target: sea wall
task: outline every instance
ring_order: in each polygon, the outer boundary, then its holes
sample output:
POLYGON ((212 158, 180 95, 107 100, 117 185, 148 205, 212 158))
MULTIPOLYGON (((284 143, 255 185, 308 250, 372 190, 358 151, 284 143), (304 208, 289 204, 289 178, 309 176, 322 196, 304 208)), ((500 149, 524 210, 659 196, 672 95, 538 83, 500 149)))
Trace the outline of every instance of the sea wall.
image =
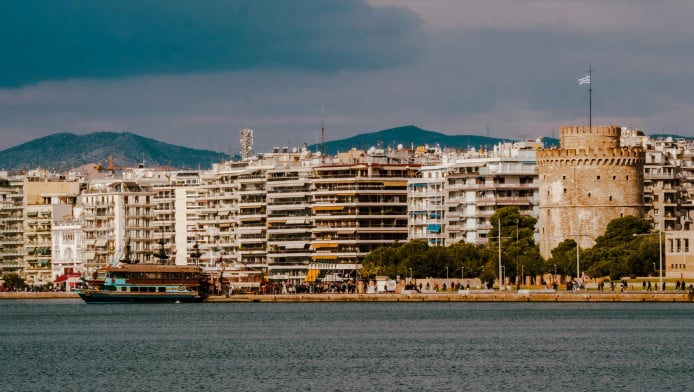
MULTIPOLYGON (((694 295, 684 291, 663 293, 657 292, 629 291, 625 292, 608 292, 590 291, 576 292, 537 290, 503 291, 480 290, 463 291, 459 292, 450 291, 446 292, 402 294, 396 293, 362 294, 293 294, 259 295, 255 294, 224 296, 210 296, 206 302, 223 303, 268 302, 417 302, 690 302, 694 303, 694 295)), ((67 292, 0 292, 0 300, 59 299, 79 299, 78 294, 67 292)))

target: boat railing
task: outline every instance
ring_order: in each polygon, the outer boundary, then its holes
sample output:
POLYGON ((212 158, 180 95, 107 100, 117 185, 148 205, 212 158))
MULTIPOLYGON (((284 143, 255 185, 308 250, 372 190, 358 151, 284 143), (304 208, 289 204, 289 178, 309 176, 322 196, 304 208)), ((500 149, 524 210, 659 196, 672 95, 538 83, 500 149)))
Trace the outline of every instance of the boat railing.
POLYGON ((128 279, 127 282, 128 284, 137 285, 198 285, 201 281, 198 279, 128 279))

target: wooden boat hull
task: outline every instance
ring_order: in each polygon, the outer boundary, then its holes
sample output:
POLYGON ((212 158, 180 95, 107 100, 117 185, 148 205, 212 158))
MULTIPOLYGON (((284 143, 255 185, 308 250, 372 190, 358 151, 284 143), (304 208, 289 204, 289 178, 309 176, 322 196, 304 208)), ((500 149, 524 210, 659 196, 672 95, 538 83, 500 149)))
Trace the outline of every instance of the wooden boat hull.
POLYGON ((208 297, 192 293, 124 293, 111 291, 93 290, 78 291, 79 296, 87 303, 103 304, 116 303, 197 303, 202 302, 208 297))

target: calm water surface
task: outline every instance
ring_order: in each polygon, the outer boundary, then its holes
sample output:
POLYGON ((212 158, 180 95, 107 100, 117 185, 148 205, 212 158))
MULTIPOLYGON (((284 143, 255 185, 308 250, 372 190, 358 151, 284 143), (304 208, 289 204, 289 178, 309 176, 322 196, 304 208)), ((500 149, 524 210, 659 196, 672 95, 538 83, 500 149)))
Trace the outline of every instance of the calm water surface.
POLYGON ((363 390, 512 390, 516 391, 569 390, 694 391, 694 307, 690 304, 650 304, 464 303, 290 303, 131 305, 87 305, 78 300, 24 301, 0 301, 0 382, 3 390, 18 391, 166 391, 363 390))

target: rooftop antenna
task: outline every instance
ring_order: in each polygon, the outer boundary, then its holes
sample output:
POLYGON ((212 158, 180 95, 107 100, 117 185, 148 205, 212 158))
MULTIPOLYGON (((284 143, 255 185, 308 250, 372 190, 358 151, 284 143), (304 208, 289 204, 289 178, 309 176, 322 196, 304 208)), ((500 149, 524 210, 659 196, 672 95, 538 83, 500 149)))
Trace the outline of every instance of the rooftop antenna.
POLYGON ((325 138, 324 119, 325 110, 324 105, 324 100, 322 100, 321 122, 321 160, 324 160, 325 152, 325 138))

